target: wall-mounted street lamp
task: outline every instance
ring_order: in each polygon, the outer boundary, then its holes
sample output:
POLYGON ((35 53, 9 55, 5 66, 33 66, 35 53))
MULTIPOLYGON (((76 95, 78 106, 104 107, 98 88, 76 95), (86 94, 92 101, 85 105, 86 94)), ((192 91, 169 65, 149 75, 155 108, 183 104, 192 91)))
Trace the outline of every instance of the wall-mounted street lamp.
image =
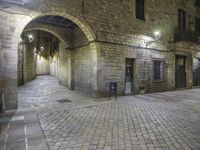
POLYGON ((28 40, 29 42, 33 42, 34 38, 33 39, 33 35, 28 35, 28 40))
POLYGON ((20 42, 20 45, 23 45, 24 44, 33 42, 34 38, 33 35, 29 34, 28 36, 27 34, 27 38, 26 36, 23 41, 20 42))
POLYGON ((156 42, 160 39, 161 35, 160 31, 156 31, 154 32, 155 40, 147 42, 146 43, 146 47, 150 46, 151 44, 156 42))
POLYGON ((41 47, 37 46, 36 49, 36 53, 38 54, 42 54, 40 53, 44 51, 44 47, 41 47))

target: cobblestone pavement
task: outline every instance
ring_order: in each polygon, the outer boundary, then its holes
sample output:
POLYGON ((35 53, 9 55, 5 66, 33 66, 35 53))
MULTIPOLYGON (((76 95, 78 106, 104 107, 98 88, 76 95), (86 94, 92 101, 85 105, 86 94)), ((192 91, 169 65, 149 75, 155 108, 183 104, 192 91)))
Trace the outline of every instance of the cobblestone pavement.
MULTIPOLYGON (((42 150, 46 149, 55 150, 127 150, 183 150, 200 150, 200 89, 185 90, 141 95, 120 97, 116 100, 95 99, 78 93, 66 90, 66 88, 59 86, 56 80, 50 77, 41 77, 36 80, 27 84, 19 89, 20 109, 17 113, 18 117, 10 118, 13 122, 22 120, 20 128, 16 128, 16 123, 10 125, 9 133, 7 138, 7 144, 6 149, 33 150, 42 150), (20 136, 14 136, 20 132, 21 138, 15 139, 20 136), (64 103, 66 99, 72 101, 64 103), (28 130, 25 132, 24 127, 28 130), (18 142, 24 143, 19 145, 18 142), (57 100, 61 100, 59 103, 57 100)), ((4 131, 3 133, 8 133, 4 131)))
POLYGON ((130 149, 135 150, 151 150, 156 149, 176 150, 174 149, 196 150, 200 149, 200 97, 199 90, 187 90, 181 91, 160 93, 135 96, 122 97, 118 100, 113 102, 89 107, 85 107, 71 110, 57 111, 53 112, 50 110, 44 113, 38 115, 48 143, 51 149, 62 150, 67 149, 100 150, 104 149, 109 150, 126 150, 130 149))
POLYGON ((54 109, 58 109, 56 108, 58 105, 60 110, 60 104, 62 104, 62 106, 67 107, 74 104, 78 105, 82 105, 90 103, 90 105, 93 101, 93 98, 89 97, 91 96, 86 95, 76 92, 68 90, 66 87, 59 85, 57 80, 53 77, 49 76, 38 76, 37 79, 27 83, 24 85, 18 88, 19 110, 26 109, 38 109, 46 107, 54 109), (65 104, 65 100, 67 101, 65 104))
POLYGON ((29 82, 22 86, 18 88, 18 92, 19 108, 17 111, 9 111, 4 114, 0 114, 0 150, 48 150, 49 148, 44 137, 43 131, 41 129, 40 123, 37 116, 37 113, 41 113, 46 111, 48 108, 52 111, 70 109, 74 107, 83 106, 88 104, 92 105, 94 102, 91 97, 75 92, 71 91, 64 87, 58 84, 57 80, 53 77, 47 76, 39 76, 36 80, 29 82))

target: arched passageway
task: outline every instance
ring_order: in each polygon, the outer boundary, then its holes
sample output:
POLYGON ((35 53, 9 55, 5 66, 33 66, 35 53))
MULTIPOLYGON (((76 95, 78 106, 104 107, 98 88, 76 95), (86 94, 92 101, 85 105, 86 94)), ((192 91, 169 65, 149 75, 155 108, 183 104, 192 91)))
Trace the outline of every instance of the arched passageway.
POLYGON ((65 18, 61 16, 52 16, 48 15, 37 18, 32 21, 25 27, 21 36, 22 41, 19 45, 18 52, 18 85, 22 85, 27 82, 34 80, 38 76, 44 75, 48 75, 56 77, 59 83, 72 90, 76 90, 93 96, 93 80, 92 82, 94 67, 93 69, 94 60, 92 60, 94 54, 93 54, 89 44, 89 38, 79 26, 72 21, 65 18))
MULTIPOLYGON (((33 17, 29 16, 27 17, 21 16, 21 18, 12 37, 12 49, 17 51, 16 55, 17 61, 16 59, 17 70, 16 75, 17 79, 15 81, 17 85, 21 85, 36 78, 37 75, 51 75, 57 77, 60 84, 70 89, 82 92, 91 95, 95 95, 96 83, 96 67, 96 63, 97 56, 95 43, 91 42, 96 39, 89 25, 83 20, 80 21, 79 19, 68 14, 60 14, 51 12, 53 13, 47 14, 41 14, 35 13, 33 17), (46 59, 43 59, 43 63, 47 60, 45 65, 41 64, 42 56, 47 51, 46 59), (44 46, 40 43, 45 43, 49 46, 44 46), (39 63, 37 59, 40 59, 40 63, 39 63), (44 66, 50 66, 45 68, 44 66), (53 54, 51 53, 53 50, 53 54)), ((12 109, 17 107, 17 97, 14 95, 11 100, 6 101, 6 109, 12 109)))

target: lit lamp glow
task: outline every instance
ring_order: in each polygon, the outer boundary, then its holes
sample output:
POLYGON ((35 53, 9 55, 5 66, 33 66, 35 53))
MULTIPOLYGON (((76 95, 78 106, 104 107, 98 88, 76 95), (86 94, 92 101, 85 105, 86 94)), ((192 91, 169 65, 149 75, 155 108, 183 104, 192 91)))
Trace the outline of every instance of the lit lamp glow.
POLYGON ((154 33, 156 41, 157 40, 160 38, 160 32, 159 31, 155 31, 154 33))
POLYGON ((28 35, 28 39, 30 43, 31 42, 33 41, 33 35, 28 35))
POLYGON ((160 32, 159 31, 155 31, 154 33, 156 36, 160 35, 160 32))
POLYGON ((40 50, 42 53, 44 51, 44 47, 41 47, 40 50))
POLYGON ((146 43, 146 47, 150 46, 151 44, 156 42, 160 39, 161 35, 160 31, 156 31, 154 32, 155 40, 147 42, 146 43))

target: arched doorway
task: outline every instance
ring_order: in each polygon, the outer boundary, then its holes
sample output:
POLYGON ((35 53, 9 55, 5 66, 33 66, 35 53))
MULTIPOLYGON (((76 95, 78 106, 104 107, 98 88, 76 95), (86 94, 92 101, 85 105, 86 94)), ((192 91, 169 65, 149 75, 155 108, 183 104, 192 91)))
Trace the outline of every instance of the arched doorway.
MULTIPOLYGON (((58 78, 62 79, 59 82, 64 85, 70 88, 70 89, 74 89, 78 91, 92 95, 94 95, 95 90, 96 86, 96 67, 92 67, 97 64, 96 60, 97 56, 96 55, 95 45, 92 41, 96 40, 94 34, 89 26, 85 21, 81 21, 73 16, 66 14, 60 14, 62 15, 52 13, 50 14, 38 14, 33 17, 34 18, 28 17, 21 18, 20 22, 17 26, 15 31, 12 37, 12 49, 18 50, 20 43, 21 38, 23 39, 21 36, 23 32, 27 32, 33 30, 40 30, 47 31, 56 36, 61 42, 68 53, 70 59, 70 63, 71 68, 77 70, 71 70, 70 83, 62 80, 63 78, 62 73, 58 78), (40 24, 37 27, 36 24, 40 24), (69 32, 71 34, 65 34, 69 32)), ((9 102, 7 102, 7 108, 12 109, 18 107, 15 105, 9 106, 9 102)), ((15 98, 12 97, 12 101, 17 101, 17 97, 15 98)), ((22 39, 21 43, 23 43, 22 39)), ((16 60, 16 64, 18 64, 17 62, 16 60)), ((18 69, 16 73, 17 75, 18 69)), ((14 103, 17 104, 17 102, 14 103)))

